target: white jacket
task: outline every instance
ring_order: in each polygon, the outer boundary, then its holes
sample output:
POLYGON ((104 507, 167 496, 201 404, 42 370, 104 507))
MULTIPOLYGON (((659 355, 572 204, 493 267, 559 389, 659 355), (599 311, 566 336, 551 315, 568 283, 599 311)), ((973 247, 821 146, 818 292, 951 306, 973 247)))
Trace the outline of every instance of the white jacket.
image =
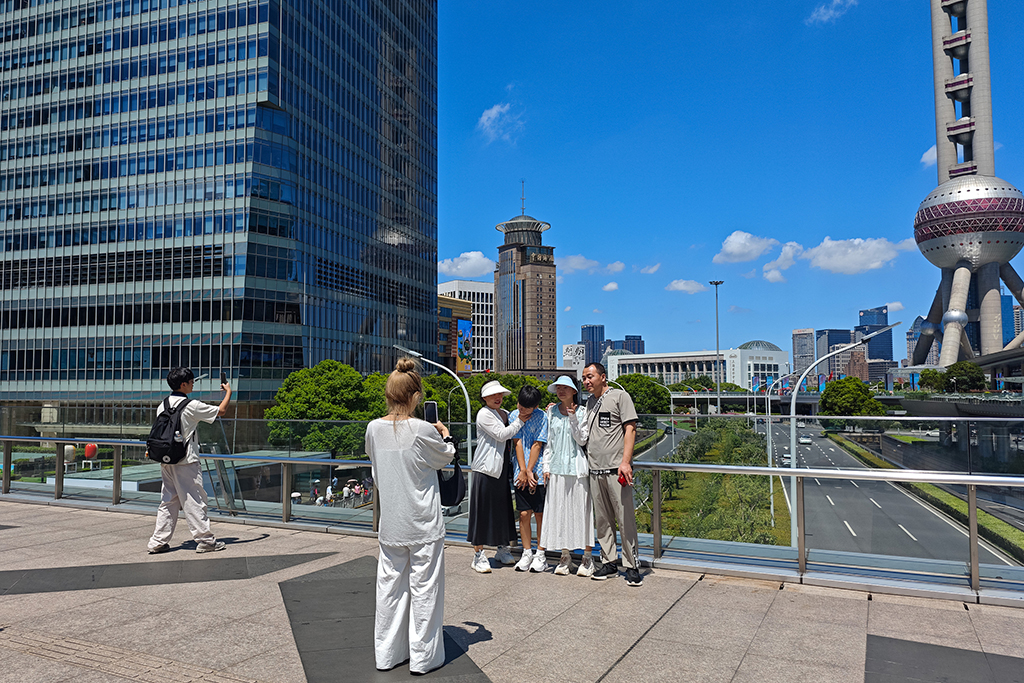
POLYGON ((477 443, 474 453, 473 462, 475 471, 477 462, 485 462, 490 459, 492 453, 497 452, 499 461, 503 460, 507 440, 515 436, 523 426, 523 422, 518 418, 506 427, 501 412, 484 406, 479 410, 476 418, 477 436, 477 443))

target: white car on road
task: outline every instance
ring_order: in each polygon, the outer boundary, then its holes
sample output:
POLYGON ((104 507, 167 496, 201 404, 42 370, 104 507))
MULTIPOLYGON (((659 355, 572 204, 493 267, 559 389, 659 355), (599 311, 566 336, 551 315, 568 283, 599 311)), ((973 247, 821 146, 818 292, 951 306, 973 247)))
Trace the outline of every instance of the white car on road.
POLYGON ((809 436, 805 435, 800 435, 798 439, 798 443, 802 445, 808 445, 812 444, 812 440, 809 436))

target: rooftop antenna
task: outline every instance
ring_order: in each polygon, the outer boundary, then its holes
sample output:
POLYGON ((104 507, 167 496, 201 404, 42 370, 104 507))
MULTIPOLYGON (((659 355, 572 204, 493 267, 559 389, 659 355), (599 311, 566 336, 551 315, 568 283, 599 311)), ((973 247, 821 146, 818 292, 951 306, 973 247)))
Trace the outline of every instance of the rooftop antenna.
POLYGON ((521 181, 522 188, 521 205, 521 215, 525 215, 525 180, 524 177, 521 181))

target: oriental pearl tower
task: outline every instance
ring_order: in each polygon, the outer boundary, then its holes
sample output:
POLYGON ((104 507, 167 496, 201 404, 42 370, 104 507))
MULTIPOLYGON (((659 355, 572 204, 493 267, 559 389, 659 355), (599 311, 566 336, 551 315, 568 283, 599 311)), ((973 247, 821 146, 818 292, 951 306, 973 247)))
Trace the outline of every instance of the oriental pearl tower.
MULTIPOLYGON (((921 203, 914 222, 916 243, 924 256, 941 270, 941 281, 913 354, 912 365, 922 365, 934 341, 942 342, 939 364, 945 368, 960 360, 1004 350, 999 283, 1001 278, 1016 299, 1024 305, 1024 282, 1009 262, 1024 247, 1024 193, 995 175, 988 37, 987 0, 930 0, 931 6, 938 172, 939 186, 921 203)), ((1007 349, 1022 345, 1024 333, 1006 345, 1007 349)))

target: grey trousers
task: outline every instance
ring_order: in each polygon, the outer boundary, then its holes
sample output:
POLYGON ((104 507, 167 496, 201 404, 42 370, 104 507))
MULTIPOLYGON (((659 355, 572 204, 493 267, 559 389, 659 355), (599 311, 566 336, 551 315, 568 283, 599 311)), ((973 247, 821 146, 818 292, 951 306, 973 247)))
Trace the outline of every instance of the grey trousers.
POLYGON ((621 537, 622 553, 622 566, 639 570, 637 529, 633 501, 633 487, 619 485, 617 473, 603 475, 590 475, 590 486, 595 516, 595 531, 601 547, 601 563, 615 562, 616 557, 616 523, 621 537))

